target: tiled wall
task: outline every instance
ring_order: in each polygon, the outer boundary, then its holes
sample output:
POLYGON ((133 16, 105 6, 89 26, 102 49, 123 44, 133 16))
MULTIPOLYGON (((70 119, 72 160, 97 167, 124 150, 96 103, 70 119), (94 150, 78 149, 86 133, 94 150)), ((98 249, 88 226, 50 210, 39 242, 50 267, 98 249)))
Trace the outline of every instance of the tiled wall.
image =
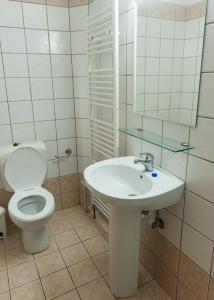
POLYGON ((181 300, 214 299, 214 265, 213 261, 214 229, 213 223, 214 217, 214 183, 213 179, 214 165, 214 144, 213 140, 214 124, 214 49, 214 0, 208 0, 208 8, 206 20, 205 41, 203 59, 197 124, 196 128, 180 125, 139 116, 133 113, 133 62, 131 61, 133 45, 133 40, 131 24, 133 1, 129 0, 125 1, 120 0, 120 117, 120 125, 124 127, 140 127, 166 137, 175 138, 179 141, 189 142, 196 148, 188 153, 173 153, 137 139, 121 134, 121 154, 128 154, 137 155, 141 152, 152 152, 155 156, 156 164, 176 175, 186 182, 185 196, 181 204, 161 211, 161 215, 165 223, 165 230, 154 231, 149 225, 144 226, 141 244, 141 259, 147 268, 172 298, 181 300))
MULTIPOLYGON (((47 188, 54 193, 57 209, 64 208, 77 204, 79 200, 78 172, 82 170, 86 160, 90 156, 88 144, 88 124, 87 77, 86 39, 85 28, 85 17, 88 13, 88 4, 69 8, 55 5, 46 5, 35 3, 25 3, 30 1, 22 1, 22 2, 2 0, 0 4, 0 40, 1 44, 0 53, 0 144, 28 141, 38 139, 45 141, 48 151, 48 180, 46 184, 47 188), (63 154, 66 148, 72 148, 72 156, 67 159, 53 160, 54 156, 63 154)), ((11 195, 0 189, 0 203, 6 206, 11 195)))
POLYGON ((43 4, 58 6, 71 7, 75 6, 86 5, 88 4, 88 0, 9 0, 11 1, 24 2, 28 3, 41 4, 45 5, 43 4))

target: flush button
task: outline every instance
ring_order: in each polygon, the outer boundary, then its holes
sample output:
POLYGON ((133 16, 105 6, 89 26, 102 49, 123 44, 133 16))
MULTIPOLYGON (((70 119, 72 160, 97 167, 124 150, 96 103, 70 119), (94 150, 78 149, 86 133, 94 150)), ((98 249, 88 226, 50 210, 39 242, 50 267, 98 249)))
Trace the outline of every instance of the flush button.
POLYGON ((155 172, 154 171, 151 175, 153 176, 151 177, 157 177, 159 175, 155 172))

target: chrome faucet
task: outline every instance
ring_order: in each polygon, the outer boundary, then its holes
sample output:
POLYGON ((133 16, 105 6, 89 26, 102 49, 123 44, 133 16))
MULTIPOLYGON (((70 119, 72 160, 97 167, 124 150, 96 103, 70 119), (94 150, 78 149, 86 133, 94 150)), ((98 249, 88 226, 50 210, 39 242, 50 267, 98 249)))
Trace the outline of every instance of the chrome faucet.
POLYGON ((140 159, 136 159, 135 158, 134 163, 137 164, 139 163, 144 165, 145 166, 145 170, 148 171, 153 171, 154 163, 154 155, 151 153, 140 153, 141 158, 140 159), (142 157, 144 156, 145 158, 142 157))

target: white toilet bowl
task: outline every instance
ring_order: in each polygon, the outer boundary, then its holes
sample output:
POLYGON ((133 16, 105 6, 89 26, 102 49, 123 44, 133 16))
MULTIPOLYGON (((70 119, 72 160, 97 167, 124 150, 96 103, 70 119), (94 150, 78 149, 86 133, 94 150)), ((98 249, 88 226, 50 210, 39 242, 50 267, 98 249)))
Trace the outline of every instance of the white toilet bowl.
POLYGON ((43 188, 39 187, 26 191, 16 192, 10 200, 8 207, 9 214, 12 220, 16 225, 22 229, 22 237, 23 245, 26 251, 30 253, 36 253, 40 252, 44 250, 48 247, 49 243, 49 237, 46 225, 52 214, 54 210, 54 199, 52 194, 43 188))
POLYGON ((0 159, 1 173, 5 189, 15 192, 9 202, 8 208, 9 214, 12 220, 22 231, 22 235, 23 245, 26 251, 30 253, 37 253, 46 249, 49 244, 49 237, 46 225, 48 221, 55 209, 54 198, 52 194, 41 186, 46 176, 47 164, 45 157, 46 151, 45 143, 38 141, 35 142, 12 146, 12 145, 0 147, 0 159))

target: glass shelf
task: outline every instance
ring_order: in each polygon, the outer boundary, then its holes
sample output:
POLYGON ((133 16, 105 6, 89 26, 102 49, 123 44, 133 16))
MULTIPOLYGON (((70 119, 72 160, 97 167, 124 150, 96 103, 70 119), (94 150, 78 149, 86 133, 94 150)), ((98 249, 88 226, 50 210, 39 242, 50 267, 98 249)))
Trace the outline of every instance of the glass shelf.
POLYGON ((195 148, 190 145, 182 142, 179 142, 175 140, 160 136, 160 135, 152 133, 153 132, 146 131, 139 128, 120 128, 119 131, 131 136, 132 136, 150 143, 155 145, 173 152, 181 152, 189 150, 195 148))

